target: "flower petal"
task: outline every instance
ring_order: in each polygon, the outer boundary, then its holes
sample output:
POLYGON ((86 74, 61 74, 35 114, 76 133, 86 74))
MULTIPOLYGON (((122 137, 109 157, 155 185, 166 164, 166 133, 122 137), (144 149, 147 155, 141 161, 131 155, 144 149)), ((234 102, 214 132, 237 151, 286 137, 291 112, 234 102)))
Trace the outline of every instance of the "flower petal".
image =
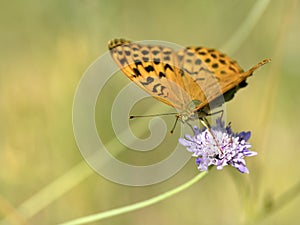
POLYGON ((234 133, 231 128, 230 123, 225 127, 225 122, 218 118, 216 121, 216 126, 212 126, 210 130, 207 130, 204 126, 203 130, 198 127, 193 127, 194 136, 189 135, 185 135, 185 138, 179 138, 179 143, 187 148, 188 151, 191 152, 193 157, 196 157, 196 162, 197 166, 200 171, 207 171, 209 166, 215 165, 219 171, 225 167, 225 166, 230 165, 236 168, 242 173, 250 173, 246 165, 245 157, 254 156, 258 154, 250 150, 251 144, 247 142, 251 135, 251 131, 236 133, 234 133))

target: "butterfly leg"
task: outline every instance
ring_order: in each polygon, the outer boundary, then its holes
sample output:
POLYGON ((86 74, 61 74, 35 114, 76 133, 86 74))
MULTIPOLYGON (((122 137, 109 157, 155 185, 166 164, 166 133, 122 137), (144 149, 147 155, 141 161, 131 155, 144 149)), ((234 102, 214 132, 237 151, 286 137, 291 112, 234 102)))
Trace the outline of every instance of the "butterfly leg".
POLYGON ((176 115, 176 119, 172 129, 171 130, 170 132, 172 135, 176 127, 177 123, 179 119, 179 115, 176 115))
POLYGON ((176 114, 176 119, 172 129, 171 129, 170 133, 172 134, 174 131, 176 127, 178 121, 180 117, 178 114, 179 113, 160 113, 162 114, 158 114, 142 115, 131 115, 130 114, 129 119, 141 118, 150 117, 163 116, 168 115, 172 115, 176 114))
POLYGON ((192 132, 194 129, 192 125, 188 122, 184 122, 191 128, 192 132))
POLYGON ((204 116, 211 116, 221 113, 220 119, 221 118, 222 119, 224 112, 223 108, 222 110, 217 111, 215 112, 209 113, 205 111, 201 111, 206 115, 204 116))
POLYGON ((200 121, 204 127, 206 127, 209 132, 212 136, 215 142, 217 147, 218 147, 220 156, 223 152, 220 147, 218 143, 216 138, 211 129, 211 127, 208 121, 205 117, 202 118, 200 118, 200 121))
MULTIPOLYGON (((171 135, 173 133, 176 127, 178 121, 181 117, 181 116, 179 113, 177 116, 176 114, 176 119, 172 129, 170 132, 171 132, 171 135)), ((192 130, 194 130, 192 125, 187 121, 183 121, 185 122, 181 121, 184 123, 188 125, 191 129, 192 130)))
POLYGON ((150 117, 163 116, 168 115, 166 116, 171 115, 178 114, 174 112, 175 113, 163 113, 157 114, 143 115, 131 115, 130 114, 129 119, 141 118, 146 117, 150 117))

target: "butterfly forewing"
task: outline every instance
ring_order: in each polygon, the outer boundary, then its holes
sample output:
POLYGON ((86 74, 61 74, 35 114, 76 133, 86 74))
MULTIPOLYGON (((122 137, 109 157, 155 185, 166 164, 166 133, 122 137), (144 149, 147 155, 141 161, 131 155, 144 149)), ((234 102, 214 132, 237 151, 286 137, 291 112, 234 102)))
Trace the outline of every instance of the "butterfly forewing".
POLYGON ((186 76, 180 68, 178 64, 182 62, 178 58, 177 52, 172 49, 167 47, 142 45, 134 43, 129 43, 125 41, 123 45, 116 41, 111 41, 109 46, 113 58, 124 73, 128 77, 143 89, 154 97, 163 102, 178 109, 182 110, 186 109, 187 105, 192 101, 194 96, 199 96, 201 90, 196 83, 190 76, 186 76))

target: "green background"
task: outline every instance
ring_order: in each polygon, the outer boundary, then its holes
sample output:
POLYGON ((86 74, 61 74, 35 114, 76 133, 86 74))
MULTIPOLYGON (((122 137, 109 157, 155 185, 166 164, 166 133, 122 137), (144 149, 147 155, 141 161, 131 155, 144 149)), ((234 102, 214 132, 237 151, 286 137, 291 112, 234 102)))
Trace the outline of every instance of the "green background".
MULTIPOLYGON (((213 47, 228 53, 246 70, 264 58, 271 58, 272 62, 264 66, 250 78, 248 87, 242 90, 227 105, 227 120, 232 122, 234 130, 251 130, 253 149, 260 154, 246 161, 251 175, 240 174, 234 169, 226 167, 223 171, 212 170, 205 178, 184 192, 153 206, 98 222, 93 224, 150 224, 245 224, 259 217, 255 224, 299 224, 299 169, 299 127, 300 101, 299 97, 300 71, 299 57, 300 47, 300 6, 296 0, 246 1, 233 0, 149 1, 107 1, 86 0, 50 1, 36 1, 2 2, 0 9, 0 159, 0 224, 55 224, 144 200, 169 190, 187 181, 198 173, 193 159, 177 174, 166 182, 144 187, 129 187, 110 182, 97 174, 85 163, 76 145, 72 125, 72 104, 77 85, 86 68, 98 57, 107 52, 107 41, 118 36, 134 40, 163 40, 185 46, 189 45, 213 47)), ((110 81, 111 89, 104 90, 98 101, 96 112, 99 134, 106 143, 116 139, 110 121, 110 107, 117 93, 129 80, 118 72, 110 81)), ((166 157, 170 154, 179 137, 177 132, 172 136, 166 136, 165 141, 145 159, 145 155, 129 151, 116 141, 110 151, 125 152, 118 157, 127 162, 147 164, 166 157)), ((136 114, 165 112, 169 107, 147 98, 133 109, 136 114), (159 111, 145 110, 144 103, 158 107, 159 111)), ((139 137, 146 138, 149 134, 147 118, 130 122, 139 137)), ((173 125, 174 117, 166 120, 168 129, 173 125)))

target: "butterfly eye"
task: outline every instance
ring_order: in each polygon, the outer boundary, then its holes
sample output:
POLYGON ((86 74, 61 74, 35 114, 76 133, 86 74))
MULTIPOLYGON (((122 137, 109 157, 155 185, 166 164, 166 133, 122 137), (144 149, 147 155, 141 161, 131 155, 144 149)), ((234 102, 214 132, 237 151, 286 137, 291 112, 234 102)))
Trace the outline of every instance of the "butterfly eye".
POLYGON ((181 118, 182 122, 184 122, 188 121, 188 120, 190 117, 188 114, 184 113, 182 113, 181 118))
POLYGON ((188 105, 188 109, 192 111, 199 105, 201 104, 201 101, 196 99, 192 100, 188 105))

